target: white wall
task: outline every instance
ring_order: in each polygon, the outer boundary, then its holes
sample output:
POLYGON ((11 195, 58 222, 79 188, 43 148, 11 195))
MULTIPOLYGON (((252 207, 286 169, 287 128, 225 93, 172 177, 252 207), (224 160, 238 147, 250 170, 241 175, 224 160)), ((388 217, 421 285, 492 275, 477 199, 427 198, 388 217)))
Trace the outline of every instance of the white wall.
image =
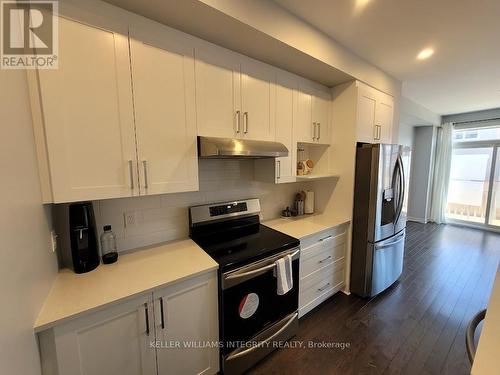
POLYGON ((415 126, 425 126, 432 125, 436 126, 441 124, 441 116, 431 111, 410 99, 402 96, 400 104, 400 119, 398 143, 406 146, 413 147, 413 135, 415 126))
MULTIPOLYGON (((272 183, 259 182, 254 180, 254 164, 252 160, 200 160, 199 172, 200 188, 198 192, 179 193, 154 196, 105 200, 94 202, 97 223, 100 233, 104 224, 110 224, 117 235, 118 246, 120 251, 131 249, 161 242, 188 237, 188 207, 192 205, 248 198, 260 198, 262 214, 264 220, 278 217, 284 207, 291 205, 297 192, 306 189, 316 190, 314 183, 293 183, 276 185, 272 183), (133 213, 136 219, 136 224, 125 228, 124 221, 124 213, 133 213)), ((323 195, 328 193, 323 189, 321 194, 317 195, 318 206, 322 206, 323 195)))
POLYGON ((408 211, 408 219, 425 223, 428 219, 430 210, 432 182, 436 134, 436 127, 432 126, 422 126, 414 128, 413 146, 409 192, 408 211))
POLYGON ((322 32, 294 15, 272 1, 264 0, 254 0, 250 1, 242 0, 200 0, 205 3, 259 30, 340 70, 356 78, 392 95, 401 95, 401 85, 399 81, 367 61, 361 58, 322 32))
POLYGON ((32 327, 57 271, 56 257, 49 251, 49 239, 50 217, 48 210, 42 206, 39 180, 35 155, 34 142, 25 71, 0 71, 0 122, 1 126, 0 145, 0 172, 3 177, 0 186, 0 236, 1 240, 0 267, 0 294, 2 298, 0 313, 0 374, 40 374, 38 351, 32 327))

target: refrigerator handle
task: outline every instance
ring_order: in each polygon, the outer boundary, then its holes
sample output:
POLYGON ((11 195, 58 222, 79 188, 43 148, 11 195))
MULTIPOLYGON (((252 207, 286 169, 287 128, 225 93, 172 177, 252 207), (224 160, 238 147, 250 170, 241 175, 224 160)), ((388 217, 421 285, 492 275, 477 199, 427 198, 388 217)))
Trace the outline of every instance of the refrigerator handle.
POLYGON ((405 186, 405 178, 403 165, 401 155, 398 155, 397 162, 397 164, 399 180, 400 188, 399 186, 398 203, 394 223, 396 223, 399 219, 403 208, 405 192, 406 187, 405 186))

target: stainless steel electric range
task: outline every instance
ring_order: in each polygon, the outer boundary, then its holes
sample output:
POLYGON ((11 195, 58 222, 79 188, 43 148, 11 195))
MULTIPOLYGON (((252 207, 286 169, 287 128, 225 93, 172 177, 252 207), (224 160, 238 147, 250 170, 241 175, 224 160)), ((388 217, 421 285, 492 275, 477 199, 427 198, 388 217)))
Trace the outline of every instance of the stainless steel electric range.
POLYGON ((260 203, 258 199, 245 200, 190 207, 190 237, 214 259, 219 263, 219 319, 221 347, 221 369, 226 374, 238 374, 244 372, 284 342, 296 334, 298 327, 298 296, 300 241, 294 238, 265 226, 260 223, 260 203), (276 260, 291 254, 293 288, 283 295, 277 295, 276 260))

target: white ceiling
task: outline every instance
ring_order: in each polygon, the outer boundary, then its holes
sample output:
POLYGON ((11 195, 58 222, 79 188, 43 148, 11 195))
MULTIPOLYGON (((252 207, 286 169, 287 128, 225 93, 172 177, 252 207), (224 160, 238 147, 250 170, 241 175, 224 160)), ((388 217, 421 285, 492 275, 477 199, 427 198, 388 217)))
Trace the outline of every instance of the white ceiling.
POLYGON ((354 52, 403 82, 403 94, 440 115, 500 107, 500 0, 292 0, 274 0, 284 8, 316 27, 354 52), (429 60, 421 61, 416 59, 417 52, 427 47, 435 48, 435 53, 429 60))

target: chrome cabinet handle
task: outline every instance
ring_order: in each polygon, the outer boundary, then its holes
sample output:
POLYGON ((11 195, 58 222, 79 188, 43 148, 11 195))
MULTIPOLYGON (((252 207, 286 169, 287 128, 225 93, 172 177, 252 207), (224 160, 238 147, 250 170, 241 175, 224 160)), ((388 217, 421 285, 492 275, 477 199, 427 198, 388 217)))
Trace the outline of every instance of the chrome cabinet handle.
POLYGON ((317 289, 318 292, 324 291, 326 289, 330 286, 330 283, 328 283, 322 287, 317 289))
POLYGON ((130 189, 133 190, 134 190, 134 186, 133 169, 133 162, 132 160, 128 160, 129 173, 130 177, 130 189))
POLYGON ((323 238, 319 239, 320 243, 322 241, 328 240, 326 239, 332 238, 332 235, 329 235, 323 238))
POLYGON ((238 109, 236 112, 236 133, 240 133, 240 125, 241 117, 241 113, 238 109))
POLYGON ((319 263, 323 263, 329 259, 333 257, 331 255, 317 262, 319 263))
POLYGON ((276 161, 277 167, 277 177, 275 178, 280 179, 281 175, 281 161, 279 160, 276 161))
POLYGON ((247 134, 248 132, 249 124, 249 117, 248 112, 244 112, 243 116, 244 118, 243 130, 244 134, 247 134))
POLYGON ((321 123, 317 123, 318 127, 318 133, 317 140, 320 140, 321 136, 321 123))
POLYGON ((317 126, 316 122, 313 122, 312 125, 312 134, 313 132, 312 139, 315 140, 316 138, 316 124, 317 126))
POLYGON ((150 332, 149 321, 148 304, 146 303, 144 303, 145 314, 146 326, 146 335, 149 336, 150 332))
POLYGON ((164 311, 163 297, 160 297, 160 305, 161 323, 161 328, 164 329, 165 329, 164 311))
POLYGON ((147 160, 143 160, 142 163, 143 163, 144 179, 144 188, 147 189, 148 189, 148 171, 147 160))
POLYGON ((374 140, 377 140, 378 138, 378 125, 374 125, 374 140))
POLYGON ((375 125, 374 129, 375 133, 374 138, 376 140, 380 140, 381 134, 381 126, 379 125, 375 125))

